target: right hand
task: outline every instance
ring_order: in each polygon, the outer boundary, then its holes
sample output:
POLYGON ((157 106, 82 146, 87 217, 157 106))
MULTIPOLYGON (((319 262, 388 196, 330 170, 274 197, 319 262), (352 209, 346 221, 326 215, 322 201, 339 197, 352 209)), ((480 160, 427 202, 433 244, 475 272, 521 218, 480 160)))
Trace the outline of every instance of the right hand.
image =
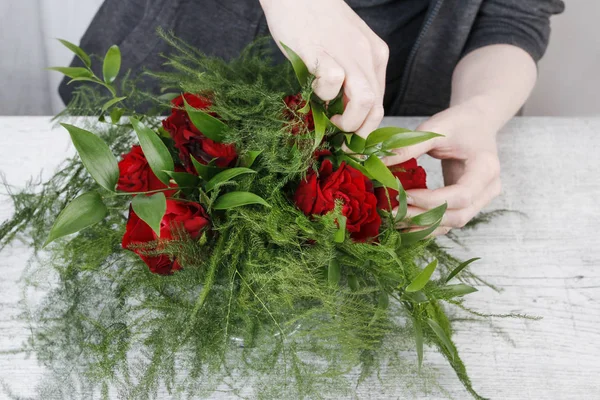
POLYGON ((359 16, 342 0, 260 0, 271 34, 283 53, 288 56, 279 43, 282 42, 295 51, 304 62, 311 73, 316 77, 313 86, 316 95, 324 101, 334 100, 343 86, 345 109, 343 115, 336 115, 331 118, 332 122, 345 132, 355 132, 365 139, 371 131, 377 129, 384 115, 383 102, 386 69, 389 55, 388 45, 375 34, 359 16))

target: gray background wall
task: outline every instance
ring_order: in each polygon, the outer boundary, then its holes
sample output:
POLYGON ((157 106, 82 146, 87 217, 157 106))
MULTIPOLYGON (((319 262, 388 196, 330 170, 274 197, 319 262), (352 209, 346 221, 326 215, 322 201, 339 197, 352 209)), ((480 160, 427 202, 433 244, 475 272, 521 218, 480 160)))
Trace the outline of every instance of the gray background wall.
MULTIPOLYGON (((78 43, 79 39, 103 0, 0 0, 0 72, 0 115, 50 115, 60 111, 62 104, 56 91, 60 78, 60 73, 43 70, 47 65, 67 65, 72 55, 54 39, 58 37, 78 43)), ((539 65, 539 82, 524 110, 525 115, 550 115, 563 116, 586 115, 600 115, 600 30, 596 21, 600 13, 600 0, 567 0, 567 12, 552 20, 553 32, 552 40, 546 56, 539 65)))

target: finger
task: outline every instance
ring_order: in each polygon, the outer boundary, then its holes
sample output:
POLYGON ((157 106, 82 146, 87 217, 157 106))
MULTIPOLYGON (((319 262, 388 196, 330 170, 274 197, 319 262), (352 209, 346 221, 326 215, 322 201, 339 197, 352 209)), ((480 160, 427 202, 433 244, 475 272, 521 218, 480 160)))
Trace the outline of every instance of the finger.
POLYGON ((358 70, 348 71, 344 85, 344 93, 348 100, 343 115, 334 115, 330 120, 343 131, 348 132, 356 132, 362 126, 374 105, 376 100, 376 95, 371 84, 362 72, 358 70))
POLYGON ((341 89, 345 79, 345 71, 330 55, 324 52, 320 52, 316 57, 313 66, 313 70, 308 69, 317 78, 313 81, 312 85, 314 92, 321 100, 326 101, 332 100, 337 97, 341 89))
MULTIPOLYGON (((385 41, 378 36, 372 30, 361 18, 358 18, 355 24, 357 28, 361 30, 365 38, 367 38, 368 46, 371 51, 373 62, 373 67, 379 91, 382 97, 385 91, 386 75, 387 66, 389 58, 389 47, 385 41)), ((365 60, 358 60, 359 64, 363 65, 365 60)))
POLYGON ((462 176, 454 184, 433 190, 425 189, 415 189, 407 190, 407 196, 411 197, 408 204, 425 209, 430 209, 445 203, 448 203, 448 209, 464 209, 472 206, 476 200, 478 195, 497 177, 488 171, 477 167, 480 165, 476 163, 465 163, 466 167, 462 176))
POLYGON ((458 210, 449 210, 445 215, 441 225, 457 228, 462 228, 470 221, 486 206, 500 193, 500 180, 498 179, 484 190, 477 198, 470 207, 458 210))
MULTIPOLYGON (((448 209, 442 218, 440 226, 455 228, 462 228, 471 220, 498 195, 500 194, 501 188, 501 184, 499 179, 495 179, 492 183, 485 188, 476 198, 472 204, 468 207, 460 209, 448 209)), ((409 206, 407 210, 407 217, 411 218, 428 210, 419 207, 409 206)))
POLYGON ((367 138, 370 133, 379 127, 384 116, 384 110, 382 102, 382 98, 380 102, 372 107, 364 122, 359 129, 354 132, 363 138, 367 138))
MULTIPOLYGON (((451 227, 443 226, 439 226, 429 235, 426 237, 428 238, 445 235, 449 233, 450 232, 452 228, 451 227)), ((413 229, 408 229, 407 232, 413 232, 423 230, 423 228, 411 228, 413 229)))
POLYGON ((444 226, 440 226, 433 231, 429 237, 434 237, 447 235, 451 230, 453 228, 445 226, 444 226))
POLYGON ((379 90, 382 96, 385 92, 386 76, 387 66, 389 58, 389 49, 388 45, 384 41, 377 37, 373 46, 373 56, 375 71, 376 78, 378 83, 379 90))
MULTIPOLYGON (((408 206, 407 211, 406 218, 409 219, 405 222, 406 226, 410 226, 409 220, 416 216, 424 213, 429 210, 418 207, 412 206, 408 206)), ((457 227, 451 224, 454 219, 451 214, 456 212, 458 210, 447 210, 444 214, 439 225, 449 227, 457 227)), ((423 228, 418 228, 421 229, 423 228)))
POLYGON ((424 154, 425 154, 432 150, 437 144, 436 139, 432 139, 415 145, 401 148, 393 150, 395 155, 383 158, 383 162, 387 165, 395 165, 406 161, 412 158, 417 158, 424 154))
POLYGON ((370 46, 372 55, 372 62, 366 63, 362 60, 357 60, 357 64, 361 67, 363 73, 367 78, 375 94, 375 100, 370 111, 362 125, 354 132, 363 138, 367 138, 370 133, 379 127, 384 116, 384 110, 383 103, 385 87, 385 77, 388 55, 387 45, 377 37, 376 41, 372 41, 370 46))
POLYGON ((363 66, 363 71, 370 80, 371 84, 375 89, 376 97, 373 107, 367 116, 364 123, 356 132, 361 137, 366 138, 373 131, 379 127, 384 116, 384 111, 383 102, 385 90, 387 65, 389 57, 389 48, 385 42, 371 32, 370 35, 374 36, 371 41, 371 48, 373 64, 371 68, 364 69, 365 63, 358 60, 359 65, 363 66))
POLYGON ((448 209, 460 209, 470 207, 475 196, 474 191, 471 187, 460 184, 456 184, 433 190, 427 189, 412 189, 406 191, 408 204, 424 209, 431 209, 446 203, 448 204, 448 209))

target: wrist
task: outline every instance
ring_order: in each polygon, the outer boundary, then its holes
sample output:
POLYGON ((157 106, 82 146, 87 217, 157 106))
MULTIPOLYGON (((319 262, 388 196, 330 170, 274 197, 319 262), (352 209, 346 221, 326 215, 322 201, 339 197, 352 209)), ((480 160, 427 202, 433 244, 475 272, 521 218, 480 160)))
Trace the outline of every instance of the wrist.
POLYGON ((498 113, 498 109, 494 105, 493 99, 484 95, 474 97, 457 104, 451 104, 450 109, 454 111, 457 115, 457 119, 466 125, 476 125, 481 126, 483 130, 495 133, 500 130, 510 117, 503 116, 498 113))

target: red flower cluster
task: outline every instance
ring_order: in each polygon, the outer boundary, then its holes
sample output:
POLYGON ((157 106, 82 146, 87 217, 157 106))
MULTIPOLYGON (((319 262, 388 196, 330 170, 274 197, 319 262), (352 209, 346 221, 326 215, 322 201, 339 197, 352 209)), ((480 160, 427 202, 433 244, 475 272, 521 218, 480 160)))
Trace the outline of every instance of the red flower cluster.
MULTIPOLYGON (((160 239, 165 240, 173 239, 172 232, 173 228, 177 225, 182 226, 192 239, 198 239, 202 231, 210 222, 209 218, 201 205, 196 203, 179 201, 172 199, 167 199, 167 209, 160 226, 160 239)), ((128 249, 131 245, 148 243, 158 239, 156 233, 130 209, 129 218, 126 227, 126 232, 122 241, 122 247, 128 249)), ((177 260, 172 260, 168 255, 150 256, 144 255, 142 249, 130 249, 141 257, 143 261, 147 264, 151 272, 165 275, 181 268, 177 260)))
MULTIPOLYGON (((129 153, 125 154, 119 164, 120 175, 117 185, 117 190, 128 192, 143 192, 164 189, 168 186, 158 179, 151 169, 140 146, 135 144, 129 153)), ((165 194, 168 198, 176 192, 174 191, 166 191, 165 194)))
MULTIPOLYGON (((420 166, 418 166, 416 159, 413 158, 403 163, 395 165, 390 167, 391 172, 399 179, 402 185, 405 190, 416 189, 426 189, 426 171, 420 166)), ((398 191, 392 189, 381 187, 375 188, 375 193, 378 203, 378 208, 390 211, 390 201, 391 202, 392 209, 399 205, 398 197, 398 191), (386 189, 390 200, 389 203, 386 194, 386 189)))
POLYGON ((372 182, 359 171, 344 163, 334 172, 331 160, 325 159, 321 164, 318 175, 312 170, 298 187, 294 196, 295 204, 307 215, 323 215, 335 209, 335 201, 340 199, 343 203, 342 214, 347 217, 346 227, 355 241, 363 242, 378 235, 381 222, 377 209, 377 199, 374 194, 372 182))
MULTIPOLYGON (((295 191, 294 198, 295 204, 307 215, 323 215, 333 210, 337 200, 342 202, 342 213, 346 218, 346 227, 352 239, 358 242, 365 242, 378 237, 381 220, 378 210, 391 210, 385 191, 389 193, 392 209, 398 206, 397 191, 380 187, 374 189, 373 184, 363 173, 343 162, 336 170, 330 159, 324 158, 333 154, 328 150, 320 150, 315 153, 315 159, 321 164, 318 173, 311 170, 295 191)), ((194 108, 207 110, 211 104, 209 99, 187 93, 173 100, 174 107, 170 116, 163 121, 163 126, 171 135, 186 170, 191 173, 195 172, 189 155, 206 164, 214 159, 217 166, 223 168, 232 167, 238 158, 234 146, 217 143, 206 137, 192 124, 187 113, 183 108, 183 97, 194 108)), ((197 239, 201 233, 211 222, 201 204, 168 198, 166 212, 161 222, 160 240, 172 240, 174 225, 181 226, 193 239, 197 239)), ((134 146, 119 164, 120 174, 117 189, 128 192, 144 192, 168 188, 151 170, 140 146, 134 146)), ((131 210, 122 243, 123 248, 155 241, 159 238, 153 230, 131 210)), ((424 169, 417 165, 415 158, 389 168, 400 181, 405 189, 426 188, 426 174, 424 169)), ((286 116, 291 120, 291 132, 295 134, 314 129, 313 113, 301 114, 303 121, 298 121, 296 112, 306 104, 299 94, 284 98, 287 108, 286 116)), ((179 262, 166 255, 154 256, 144 255, 142 249, 132 249, 144 260, 153 273, 168 274, 181 268, 179 262)), ((164 191, 167 197, 173 196, 177 188, 173 184, 173 190, 164 191)))
POLYGON ((290 122, 289 126, 293 135, 313 131, 315 128, 312 110, 305 114, 298 113, 298 110, 302 109, 306 105, 306 101, 302 99, 301 93, 294 95, 287 95, 284 99, 287 108, 284 112, 284 115, 290 122), (299 115, 301 118, 301 123, 297 119, 299 115))
MULTIPOLYGON (((358 242, 364 242, 378 235, 381 222, 377 209, 390 210, 385 191, 388 190, 393 209, 399 205, 397 198, 398 191, 381 187, 373 189, 372 182, 361 172, 344 163, 334 172, 331 160, 325 159, 321 164, 318 175, 312 170, 297 188, 294 197, 295 204, 307 215, 323 215, 334 209, 336 200, 341 200, 344 204, 342 210, 343 215, 347 217, 347 229, 351 234, 352 239, 358 242)), ((424 169, 417 165, 415 158, 390 168, 393 174, 398 177, 405 189, 426 188, 426 173, 424 169)))
POLYGON ((169 132, 175 143, 175 146, 178 150, 181 161, 188 172, 196 174, 195 170, 191 162, 190 155, 194 156, 200 163, 207 164, 214 159, 217 167, 228 167, 235 163, 237 156, 234 144, 224 144, 215 142, 202 134, 191 122, 187 113, 184 109, 184 97, 188 104, 197 109, 207 110, 211 105, 211 101, 207 98, 186 93, 172 100, 173 108, 170 116, 162 122, 164 129, 169 132))
MULTIPOLYGON (((119 164, 120 175, 117 186, 117 190, 128 192, 143 192, 164 189, 168 186, 160 181, 152 171, 140 146, 132 146, 131 151, 123 156, 119 164)), ((211 222, 203 207, 197 203, 180 201, 173 199, 167 199, 167 210, 161 222, 160 233, 160 240, 173 240, 172 230, 176 224, 181 226, 193 239, 197 239, 204 228, 211 222)), ((159 238, 153 230, 130 209, 125 235, 122 240, 122 247, 127 249, 136 244, 143 244, 155 241, 159 238)), ((147 264, 151 272, 161 274, 169 274, 181 267, 176 259, 172 259, 166 255, 154 256, 144 255, 142 249, 131 249, 147 264)), ((176 185, 172 184, 173 190, 164 191, 166 197, 172 197, 176 192, 176 185)))

